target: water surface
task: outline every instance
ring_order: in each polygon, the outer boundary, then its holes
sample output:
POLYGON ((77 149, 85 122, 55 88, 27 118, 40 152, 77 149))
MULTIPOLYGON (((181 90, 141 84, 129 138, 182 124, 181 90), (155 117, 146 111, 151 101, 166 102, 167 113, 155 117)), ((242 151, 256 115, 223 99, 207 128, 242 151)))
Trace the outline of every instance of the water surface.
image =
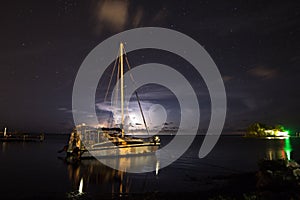
MULTIPOLYGON (((238 136, 222 136, 211 153, 206 157, 200 160, 197 156, 204 136, 197 136, 193 144, 183 156, 171 165, 158 171, 138 174, 128 173, 114 170, 102 164, 96 160, 86 160, 74 165, 69 164, 63 159, 63 155, 56 152, 66 144, 68 138, 65 136, 48 136, 44 142, 29 142, 25 143, 21 142, 8 142, 0 143, 0 164, 1 180, 0 185, 1 199, 65 199, 67 194, 78 189, 80 180, 83 179, 83 191, 92 199, 109 199, 130 194, 141 193, 165 192, 176 193, 192 192, 210 189, 213 185, 206 182, 208 177, 223 176, 253 171, 257 170, 257 161, 264 158, 268 159, 289 158, 297 160, 300 158, 300 138, 292 138, 285 140, 274 140, 245 138, 238 136)), ((172 136, 161 136, 162 145, 168 144, 172 136)), ((143 160, 148 158, 139 158, 135 162, 143 165, 143 160)), ((120 160, 120 164, 125 160, 120 160)))

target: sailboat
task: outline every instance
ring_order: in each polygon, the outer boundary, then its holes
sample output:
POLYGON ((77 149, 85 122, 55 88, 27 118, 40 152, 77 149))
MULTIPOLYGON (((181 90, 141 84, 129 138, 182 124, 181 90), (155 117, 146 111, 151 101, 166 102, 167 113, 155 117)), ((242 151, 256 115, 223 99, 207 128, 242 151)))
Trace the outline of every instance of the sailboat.
MULTIPOLYGON (((71 134, 68 145, 67 150, 68 155, 76 156, 78 158, 95 157, 128 156, 129 155, 143 155, 156 152, 160 145, 160 138, 157 136, 153 136, 146 138, 140 138, 129 135, 125 133, 124 128, 124 77, 123 79, 124 71, 124 44, 120 42, 119 54, 116 63, 118 60, 118 78, 120 82, 120 96, 121 122, 119 127, 105 127, 97 128, 88 126, 84 124, 77 125, 71 134)), ((149 133, 148 129, 138 94, 135 92, 137 100, 146 130, 149 133)), ((127 58, 126 60, 129 70, 130 68, 127 58)), ((111 79, 109 83, 110 86, 111 79)))

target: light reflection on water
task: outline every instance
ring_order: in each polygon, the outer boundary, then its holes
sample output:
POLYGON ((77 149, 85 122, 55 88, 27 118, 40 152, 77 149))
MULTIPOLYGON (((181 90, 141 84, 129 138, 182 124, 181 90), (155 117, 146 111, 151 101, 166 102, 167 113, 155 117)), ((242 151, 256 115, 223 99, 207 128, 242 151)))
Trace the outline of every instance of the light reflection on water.
MULTIPOLYGON (((194 145, 177 161, 170 166, 164 169, 158 170, 160 162, 156 162, 156 171, 152 173, 136 174, 126 173, 126 167, 133 167, 129 164, 147 168, 147 163, 151 163, 155 159, 155 155, 149 156, 125 157, 116 159, 110 158, 110 162, 115 162, 115 166, 123 168, 124 172, 112 169, 106 166, 97 160, 83 160, 77 165, 68 165, 69 177, 75 191, 78 187, 80 179, 83 178, 84 182, 84 191, 90 191, 94 196, 107 197, 125 196, 132 193, 139 193, 147 191, 157 191, 161 192, 168 191, 176 192, 187 191, 193 191, 206 186, 197 184, 192 181, 209 176, 218 175, 225 175, 255 170, 258 159, 267 159, 271 160, 280 159, 292 159, 291 154, 293 150, 290 138, 280 140, 278 139, 269 140, 263 139, 252 139, 233 137, 225 137, 212 153, 207 158, 201 159, 195 158, 198 146, 194 145), (254 167, 247 168, 248 161, 252 162, 254 167), (247 154, 252 156, 243 156, 247 154), (236 145, 230 145, 231 143, 236 145)), ((299 143, 298 138, 293 139, 299 143)))
POLYGON ((275 140, 274 139, 272 143, 269 143, 269 147, 266 150, 266 155, 265 159, 272 160, 282 159, 287 160, 291 160, 291 154, 293 149, 290 140, 290 138, 286 138, 284 139, 278 139, 277 141, 275 140))
MULTIPOLYGON (((118 171, 110 168, 102 164, 96 160, 83 160, 79 163, 74 165, 66 164, 63 159, 58 159, 57 151, 61 149, 68 141, 68 137, 52 138, 48 136, 43 143, 18 143, 0 142, 0 163, 1 178, 0 187, 2 192, 1 199, 64 199, 67 193, 74 191, 78 191, 81 178, 83 178, 83 190, 94 199, 101 199, 103 196, 111 199, 116 196, 140 193, 170 192, 174 193, 183 192, 190 192, 209 189, 209 182, 205 181, 207 177, 222 176, 257 170, 257 163, 259 159, 291 159, 299 161, 300 157, 300 138, 291 138, 284 140, 253 139, 236 136, 222 136, 213 150, 208 156, 202 159, 198 159, 198 152, 203 140, 203 136, 198 136, 188 151, 174 163, 167 167, 154 172, 137 174, 118 171)), ((142 167, 147 168, 147 159, 142 157, 134 161, 122 160, 114 163, 119 165, 139 163, 138 167, 142 167)), ((164 145, 173 138, 166 136, 161 136, 162 144, 164 145)), ((159 162, 154 164, 159 167, 159 162)))
POLYGON ((284 150, 286 154, 288 160, 291 160, 291 154, 292 150, 293 150, 290 142, 290 138, 286 138, 285 141, 284 150))
MULTIPOLYGON (((147 163, 152 163, 156 157, 153 153, 152 155, 142 156, 137 156, 114 158, 102 158, 108 162, 112 163, 119 168, 123 169, 123 171, 119 171, 106 166, 99 161, 95 159, 83 160, 75 164, 66 163, 68 171, 68 176, 72 184, 73 191, 77 191, 80 184, 80 180, 83 179, 83 192, 89 191, 95 194, 101 194, 101 196, 111 196, 112 197, 126 195, 133 191, 137 189, 136 187, 131 189, 132 181, 136 179, 140 176, 140 178, 146 175, 144 174, 136 174, 126 173, 126 168, 130 168, 130 165, 140 168, 147 168, 147 163), (97 189, 93 191, 96 185, 97 189)), ((157 168, 155 173, 147 173, 150 179, 155 177, 158 173, 159 169, 157 168)), ((155 166, 159 167, 159 163, 157 161, 155 166)), ((145 178, 144 181, 148 181, 145 178)), ((138 181, 142 183, 139 179, 138 181)))

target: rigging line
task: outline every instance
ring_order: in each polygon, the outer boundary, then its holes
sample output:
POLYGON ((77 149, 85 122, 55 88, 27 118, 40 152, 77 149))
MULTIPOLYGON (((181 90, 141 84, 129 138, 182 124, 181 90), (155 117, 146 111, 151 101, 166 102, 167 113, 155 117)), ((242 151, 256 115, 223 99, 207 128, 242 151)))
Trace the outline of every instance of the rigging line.
POLYGON ((149 132, 148 127, 146 123, 146 122, 142 109, 140 102, 140 100, 138 95, 136 91, 135 90, 136 99, 137 97, 139 107, 141 112, 145 127, 148 135, 149 135, 149 132))
MULTIPOLYGON (((125 60, 129 70, 131 70, 131 69, 127 56, 125 48, 123 48, 123 50, 125 57, 124 55, 125 59, 125 60)), ((135 86, 136 86, 135 79, 134 81, 133 77, 131 73, 129 73, 131 79, 135 86)), ((127 114, 129 117, 129 112, 127 108, 127 114)))
MULTIPOLYGON (((145 127, 148 135, 149 135, 149 133, 148 126, 147 126, 143 111, 140 103, 140 99, 136 90, 135 93, 138 103, 141 113, 145 127)), ((123 48, 125 60, 129 70, 130 72, 131 68, 127 57, 127 54, 125 48, 123 48)), ((131 73, 129 72, 131 79, 135 86, 136 86, 136 83, 131 73)))
MULTIPOLYGON (((131 70, 131 66, 130 65, 127 57, 127 53, 124 47, 124 50, 125 60, 129 70, 131 70)), ((129 73, 130 75, 130 77, 135 86, 136 86, 136 82, 133 77, 131 73, 129 73)))
MULTIPOLYGON (((129 70, 131 70, 131 69, 127 56, 125 48, 123 48, 123 49, 125 60, 129 70)), ((136 86, 136 84, 131 73, 129 72, 130 77, 135 86, 136 86)), ((129 117, 129 112, 127 108, 126 111, 127 109, 127 114, 129 117)))
MULTIPOLYGON (((116 65, 118 61, 118 58, 119 50, 115 60, 114 65, 110 78, 108 86, 106 92, 104 100, 104 102, 105 104, 108 94, 111 84, 113 76, 115 71, 116 65)), ((114 121, 110 119, 112 118, 113 120, 113 116, 111 114, 108 121, 108 125, 109 123, 112 127, 113 122, 114 121)))
MULTIPOLYGON (((116 64, 118 60, 118 55, 117 55, 115 60, 114 65, 110 78, 107 90, 106 89, 105 99, 104 97, 104 102, 105 102, 109 91, 112 80, 112 76, 113 77, 116 66, 116 64)), ((118 53, 119 55, 119 52, 118 53)))
MULTIPOLYGON (((115 105, 113 106, 112 107, 113 111, 112 110, 111 118, 113 119, 110 124, 111 124, 111 126, 117 122, 114 118, 114 117, 113 113, 116 113, 117 109, 116 108, 118 97, 119 88, 120 87, 116 86, 115 95, 111 94, 113 95, 113 102, 111 102, 115 105)), ((118 67, 117 66, 117 71, 116 84, 118 84, 118 81, 120 77, 120 71, 119 60, 119 56, 118 54, 117 57, 115 61, 115 64, 118 63, 117 65, 118 67)), ((119 49, 118 53, 119 55, 120 50, 119 49)))

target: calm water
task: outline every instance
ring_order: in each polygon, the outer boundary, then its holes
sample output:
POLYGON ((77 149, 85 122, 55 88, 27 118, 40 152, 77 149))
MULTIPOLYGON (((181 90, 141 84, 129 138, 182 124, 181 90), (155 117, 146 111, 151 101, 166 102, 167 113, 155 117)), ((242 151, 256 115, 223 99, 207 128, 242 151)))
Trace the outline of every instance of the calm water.
MULTIPOLYGON (((0 143, 0 189, 1 199, 65 199, 67 194, 78 189, 79 183, 82 177, 84 183, 83 189, 91 199, 111 199, 117 196, 136 193, 153 192, 190 192, 209 189, 212 186, 203 181, 206 178, 221 175, 227 175, 257 170, 257 160, 264 158, 272 159, 279 158, 286 158, 290 157, 296 160, 300 159, 300 138, 292 138, 284 140, 248 139, 237 136, 222 136, 213 150, 208 156, 201 160, 197 156, 203 137, 198 136, 189 150, 178 160, 174 163, 158 172, 134 174, 117 171, 105 166, 96 160, 86 160, 77 165, 69 165, 63 159, 58 157, 57 150, 61 149, 67 142, 67 137, 48 136, 43 143, 0 143)), ((165 144, 172 138, 168 136, 162 136, 162 144, 165 144)))

